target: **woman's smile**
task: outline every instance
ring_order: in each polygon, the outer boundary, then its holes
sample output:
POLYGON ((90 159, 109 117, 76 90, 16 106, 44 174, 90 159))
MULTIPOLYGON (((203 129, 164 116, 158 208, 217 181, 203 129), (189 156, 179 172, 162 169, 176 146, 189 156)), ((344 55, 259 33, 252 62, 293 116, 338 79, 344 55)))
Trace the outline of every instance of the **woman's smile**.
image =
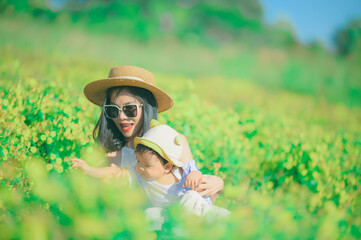
POLYGON ((120 126, 121 130, 127 132, 131 130, 134 126, 134 124, 132 123, 120 123, 120 126))

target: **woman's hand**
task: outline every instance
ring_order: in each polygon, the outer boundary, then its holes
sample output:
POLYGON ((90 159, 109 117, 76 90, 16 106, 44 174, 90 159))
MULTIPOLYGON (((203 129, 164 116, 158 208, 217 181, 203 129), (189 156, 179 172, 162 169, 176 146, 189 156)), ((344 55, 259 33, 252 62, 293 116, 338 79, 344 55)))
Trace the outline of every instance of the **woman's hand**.
POLYGON ((202 173, 199 171, 191 171, 186 177, 183 187, 190 187, 194 190, 198 185, 199 184, 201 179, 202 179, 202 173))
POLYGON ((202 178, 199 185, 195 188, 195 192, 196 191, 202 196, 210 196, 212 200, 213 203, 217 197, 224 187, 224 183, 222 179, 220 177, 212 175, 202 175, 202 178))

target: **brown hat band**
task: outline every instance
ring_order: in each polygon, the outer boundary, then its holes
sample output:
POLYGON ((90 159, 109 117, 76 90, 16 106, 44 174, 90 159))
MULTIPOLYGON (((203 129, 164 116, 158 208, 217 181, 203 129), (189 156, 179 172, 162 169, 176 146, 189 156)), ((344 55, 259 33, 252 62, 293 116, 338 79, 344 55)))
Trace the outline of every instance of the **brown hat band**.
POLYGON ((116 77, 112 77, 111 79, 125 79, 136 80, 145 82, 146 81, 142 79, 137 77, 129 76, 120 76, 116 77))

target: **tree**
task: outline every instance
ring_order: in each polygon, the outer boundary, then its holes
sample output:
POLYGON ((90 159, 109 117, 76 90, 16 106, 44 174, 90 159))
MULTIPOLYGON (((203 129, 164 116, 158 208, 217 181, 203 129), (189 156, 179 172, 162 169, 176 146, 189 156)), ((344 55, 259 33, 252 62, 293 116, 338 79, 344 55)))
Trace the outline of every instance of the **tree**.
POLYGON ((334 41, 336 45, 338 53, 341 55, 345 56, 355 51, 361 47, 361 19, 356 19, 349 22, 344 29, 339 29, 336 33, 334 37, 334 41))

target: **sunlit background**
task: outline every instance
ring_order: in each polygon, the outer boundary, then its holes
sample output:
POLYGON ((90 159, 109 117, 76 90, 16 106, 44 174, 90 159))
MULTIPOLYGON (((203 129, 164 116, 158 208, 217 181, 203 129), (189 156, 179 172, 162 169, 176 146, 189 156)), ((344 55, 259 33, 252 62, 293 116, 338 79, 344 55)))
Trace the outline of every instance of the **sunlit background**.
POLYGON ((153 1, 120 1, 54 0, 40 1, 1 1, 1 42, 2 49, 14 48, 18 51, 35 53, 73 59, 78 57, 102 62, 107 66, 124 65, 138 65, 160 73, 182 75, 187 77, 208 76, 220 76, 232 78, 241 78, 267 87, 284 89, 302 93, 324 96, 331 101, 341 102, 351 106, 360 104, 360 73, 358 69, 361 7, 356 0, 338 1, 296 1, 288 2, 264 0, 260 2, 256 1, 211 1, 181 0, 173 2, 153 1))
POLYGON ((221 1, 180 0, 176 1, 144 0, 38 0, 28 1, 0 0, 0 239, 11 239, 214 239, 361 239, 361 4, 358 0, 332 1, 231 0, 221 1), (71 168, 70 157, 81 157, 96 167, 104 164, 103 151, 98 149, 91 135, 101 110, 84 99, 82 91, 85 84, 106 77, 110 68, 119 65, 135 65, 143 67, 154 73, 158 85, 172 96, 175 104, 173 109, 159 115, 159 120, 170 125, 187 137, 195 159, 202 172, 219 176, 224 180, 225 188, 215 203, 233 212, 230 219, 215 224, 187 217, 176 206, 170 210, 162 232, 152 232, 144 218, 145 199, 142 193, 128 189, 127 179, 109 179, 104 182, 89 177, 71 168))

